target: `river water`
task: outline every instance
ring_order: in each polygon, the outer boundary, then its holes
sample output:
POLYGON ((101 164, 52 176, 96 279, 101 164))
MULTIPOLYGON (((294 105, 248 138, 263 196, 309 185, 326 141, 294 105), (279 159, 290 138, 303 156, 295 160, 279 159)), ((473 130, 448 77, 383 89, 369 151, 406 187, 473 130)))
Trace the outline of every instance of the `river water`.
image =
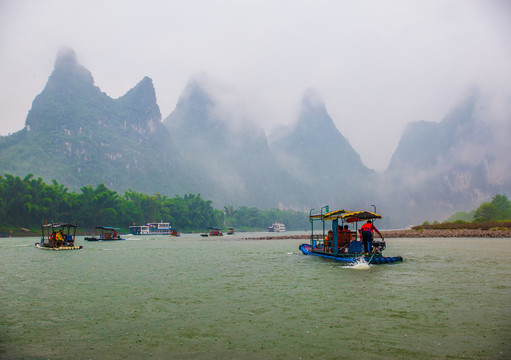
POLYGON ((185 234, 178 238, 164 236, 142 237, 128 236, 126 241, 110 242, 87 242, 78 237, 76 243, 84 246, 83 250, 54 252, 34 248, 35 238, 0 238, 0 358, 5 359, 447 359, 511 359, 511 239, 387 239, 386 256, 403 256, 404 263, 371 266, 367 269, 354 269, 333 261, 301 254, 298 247, 302 240, 246 240, 242 238, 261 234, 244 233, 220 238, 203 238, 196 234, 185 234))

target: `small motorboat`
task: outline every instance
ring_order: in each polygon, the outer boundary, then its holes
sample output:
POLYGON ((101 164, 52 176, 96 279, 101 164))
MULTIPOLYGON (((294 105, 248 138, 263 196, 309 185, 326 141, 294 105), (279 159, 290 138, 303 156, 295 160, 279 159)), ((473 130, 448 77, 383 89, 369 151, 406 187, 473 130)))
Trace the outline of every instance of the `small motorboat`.
POLYGON ((215 236, 223 236, 222 230, 220 228, 214 227, 208 227, 209 231, 201 234, 202 237, 215 236))
POLYGON ((117 232, 118 228, 103 226, 97 226, 95 229, 95 234, 92 236, 85 237, 84 240, 91 241, 115 241, 126 240, 120 236, 117 232))

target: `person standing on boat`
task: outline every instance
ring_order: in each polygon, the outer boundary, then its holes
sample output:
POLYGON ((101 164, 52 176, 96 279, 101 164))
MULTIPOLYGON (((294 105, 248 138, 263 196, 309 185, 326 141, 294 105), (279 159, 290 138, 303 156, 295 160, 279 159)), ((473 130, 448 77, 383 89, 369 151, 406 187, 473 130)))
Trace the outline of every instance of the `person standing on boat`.
POLYGON ((382 235, 378 230, 372 223, 369 219, 360 229, 361 236, 363 241, 364 248, 366 253, 370 253, 372 250, 373 235, 373 231, 376 231, 381 238, 384 239, 382 235))

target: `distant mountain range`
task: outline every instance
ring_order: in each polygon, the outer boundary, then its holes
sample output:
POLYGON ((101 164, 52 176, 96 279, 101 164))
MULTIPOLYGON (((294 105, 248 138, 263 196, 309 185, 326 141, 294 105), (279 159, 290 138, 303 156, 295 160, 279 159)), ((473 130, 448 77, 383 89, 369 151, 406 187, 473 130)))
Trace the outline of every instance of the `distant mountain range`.
POLYGON ((156 99, 152 80, 146 77, 119 99, 112 99, 95 86, 92 74, 78 63, 74 51, 66 48, 58 54, 53 71, 43 91, 34 100, 23 130, 0 139, 0 174, 8 173, 21 176, 31 173, 48 181, 54 179, 73 190, 101 183, 121 193, 129 189, 150 194, 158 192, 170 196, 194 193, 211 200, 218 209, 228 205, 243 206, 291 208, 308 212, 328 204, 330 208, 369 209, 375 208, 384 215, 383 227, 400 227, 432 219, 441 220, 455 212, 471 210, 494 194, 511 194, 511 163, 505 134, 510 135, 510 121, 493 126, 483 99, 476 91, 439 123, 422 121, 409 123, 385 173, 377 173, 364 166, 359 155, 335 126, 321 98, 313 90, 307 90, 303 97, 300 114, 295 124, 267 138, 262 128, 239 119, 233 124, 226 111, 216 111, 219 105, 199 80, 192 80, 182 94, 174 111, 163 120, 156 99))

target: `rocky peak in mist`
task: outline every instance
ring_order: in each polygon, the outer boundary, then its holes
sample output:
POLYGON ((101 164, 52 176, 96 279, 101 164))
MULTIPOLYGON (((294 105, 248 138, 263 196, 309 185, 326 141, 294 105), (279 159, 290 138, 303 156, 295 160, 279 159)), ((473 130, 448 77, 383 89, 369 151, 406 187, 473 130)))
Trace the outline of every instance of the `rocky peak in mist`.
POLYGON ((35 98, 26 120, 27 129, 34 131, 50 131, 50 128, 61 127, 72 128, 77 129, 76 123, 77 117, 81 116, 80 110, 87 108, 101 109, 110 99, 95 86, 93 78, 90 72, 82 66, 78 64, 75 52, 71 49, 66 48, 59 51, 57 56, 54 69, 48 80, 46 85, 42 92, 35 98), (73 108, 69 104, 77 105, 73 108))
POLYGON ((177 143, 181 143, 180 147, 194 151, 195 146, 205 146, 212 147, 217 151, 237 151, 253 146, 266 146, 266 139, 264 130, 247 121, 236 118, 235 111, 220 103, 210 91, 207 86, 195 78, 188 85, 180 97, 175 109, 163 122, 177 143))
POLYGON ((155 90, 151 79, 146 77, 119 99, 113 99, 109 97, 94 85, 94 80, 90 72, 78 63, 75 52, 71 49, 65 48, 58 53, 55 63, 55 67, 44 89, 35 99, 26 120, 27 128, 33 133, 38 131, 53 132, 59 129, 67 135, 80 134, 91 137, 100 136, 106 136, 105 131, 112 131, 108 136, 115 136, 118 127, 134 130, 140 135, 147 135, 154 132, 158 129, 166 131, 161 122, 161 115, 156 100, 155 90))
POLYGON ((76 54, 72 48, 62 48, 58 53, 54 65, 54 70, 47 83, 47 88, 51 88, 54 86, 61 89, 74 90, 81 88, 92 87, 94 83, 93 77, 90 72, 78 63, 76 54))
POLYGON ((185 139, 194 141, 199 138, 202 140, 225 141, 226 131, 226 126, 221 120, 212 116, 212 110, 215 106, 215 102, 212 97, 197 80, 192 80, 188 85, 179 99, 175 109, 163 122, 166 127, 175 135, 176 140, 185 139))
POLYGON ((289 176, 281 170, 269 150, 263 129, 236 118, 237 112, 219 101, 207 86, 194 79, 188 85, 179 100, 174 111, 163 121, 180 150, 183 161, 193 166, 196 172, 193 177, 200 185, 199 192, 217 203, 265 207, 276 206, 277 203, 293 204, 298 188, 289 176))
POLYGON ((300 112, 296 123, 284 130, 282 135, 272 136, 271 149, 278 154, 283 162, 298 163, 298 169, 294 169, 302 174, 305 168, 314 173, 326 174, 346 169, 350 171, 369 172, 362 162, 359 155, 352 147, 344 136, 338 130, 329 114, 321 97, 313 90, 307 90, 302 99, 300 112), (332 167, 333 162, 336 166, 332 167))
POLYGON ((366 200, 362 195, 369 197, 371 192, 370 184, 374 172, 364 166, 359 156, 346 139, 337 128, 329 114, 322 99, 315 91, 307 90, 304 95, 301 104, 301 109, 297 121, 277 136, 273 136, 270 142, 270 147, 278 162, 280 167, 294 178, 310 187, 308 193, 311 199, 311 207, 317 208, 327 204, 334 207, 357 208, 366 200))
POLYGON ((492 127, 492 116, 483 98, 478 92, 474 91, 438 123, 423 121, 410 123, 404 132, 389 165, 386 175, 390 180, 392 187, 388 198, 381 200, 400 208, 406 208, 411 223, 434 219, 443 219, 457 211, 467 211, 475 208, 482 202, 496 194, 507 194, 511 192, 510 180, 511 168, 510 161, 505 160, 509 156, 503 156, 509 149, 509 144, 498 143, 499 135, 492 127))
POLYGON ((387 171, 390 173, 398 172, 401 176, 404 171, 416 172, 419 169, 429 169, 436 166, 445 161, 445 157, 458 156, 451 152, 461 150, 457 148, 466 141, 472 143, 483 140, 486 135, 486 131, 478 125, 475 119, 475 112, 477 99, 477 95, 473 93, 448 114, 441 122, 421 121, 412 122, 407 125, 396 150, 393 155, 387 171))
POLYGON ((129 116, 124 117, 124 127, 131 125, 138 133, 142 134, 151 133, 157 131, 165 131, 161 123, 161 114, 157 103, 154 86, 152 80, 148 77, 144 77, 136 86, 128 91, 125 95, 118 99, 120 106, 124 114, 129 114, 129 116))

